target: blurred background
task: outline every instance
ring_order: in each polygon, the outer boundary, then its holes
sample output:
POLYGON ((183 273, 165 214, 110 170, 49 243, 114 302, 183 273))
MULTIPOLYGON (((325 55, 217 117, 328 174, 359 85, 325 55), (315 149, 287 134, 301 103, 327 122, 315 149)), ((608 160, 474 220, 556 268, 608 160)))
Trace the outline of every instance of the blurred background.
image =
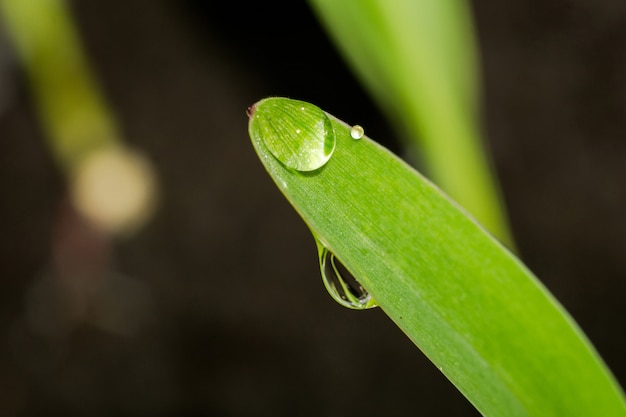
MULTIPOLYGON (((473 416, 477 413, 380 310, 350 311, 331 301, 320 280, 315 245, 305 226, 266 175, 248 140, 246 107, 268 94, 308 100, 347 122, 364 125, 367 135, 402 154, 393 130, 347 68, 306 4, 139 0, 126 2, 94 0, 68 2, 85 52, 123 139, 152 170, 157 190, 152 215, 130 233, 110 234, 86 221, 70 201, 67 170, 53 152, 11 37, 3 24, 0 41, 0 416, 300 416, 386 415, 473 416)), ((623 386, 626 382, 626 220, 623 212, 626 205, 626 3, 614 0, 583 2, 578 0, 510 1, 473 1, 483 69, 483 127, 500 180, 521 257, 578 321, 623 386)))

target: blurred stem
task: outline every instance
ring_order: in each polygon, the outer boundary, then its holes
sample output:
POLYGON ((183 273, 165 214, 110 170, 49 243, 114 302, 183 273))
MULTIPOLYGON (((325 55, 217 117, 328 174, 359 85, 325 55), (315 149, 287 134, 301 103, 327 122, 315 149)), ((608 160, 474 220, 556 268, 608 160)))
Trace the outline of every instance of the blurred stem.
POLYGON ((77 32, 73 24, 66 2, 62 0, 0 0, 0 11, 20 56, 30 84, 36 107, 52 151, 69 180, 72 202, 79 212, 100 228, 111 233, 126 233, 135 229, 149 218, 155 205, 156 183, 152 167, 148 160, 140 154, 124 145, 118 133, 113 115, 107 106, 82 50, 77 32))
POLYGON ((37 108, 52 149, 60 165, 67 173, 71 173, 80 161, 92 151, 120 144, 114 120, 101 95, 81 48, 78 36, 65 2, 61 0, 0 0, 1 11, 9 33, 19 54, 30 83, 37 108))
POLYGON ((492 233, 510 248, 513 244, 495 177, 483 148, 477 115, 478 101, 477 57, 470 11, 463 0, 399 0, 395 1, 375 0, 310 0, 326 28, 349 63, 388 115, 399 127, 399 131, 419 152, 430 177, 483 224, 492 233))

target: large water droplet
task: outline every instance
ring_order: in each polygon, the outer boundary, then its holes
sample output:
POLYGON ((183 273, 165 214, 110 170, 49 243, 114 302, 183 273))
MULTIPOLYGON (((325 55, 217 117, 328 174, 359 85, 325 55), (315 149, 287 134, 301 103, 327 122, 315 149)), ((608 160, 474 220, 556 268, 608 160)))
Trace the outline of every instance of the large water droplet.
POLYGON ((343 306, 352 309, 369 309, 377 306, 376 302, 367 291, 343 266, 333 253, 326 248, 320 241, 316 239, 321 273, 324 285, 333 299, 343 306))
POLYGON ((250 134, 261 139, 273 156, 287 167, 299 171, 313 171, 320 168, 326 164, 334 152, 336 140, 331 121, 325 113, 318 107, 306 102, 283 98, 267 98, 257 103, 249 113, 250 117, 250 134))

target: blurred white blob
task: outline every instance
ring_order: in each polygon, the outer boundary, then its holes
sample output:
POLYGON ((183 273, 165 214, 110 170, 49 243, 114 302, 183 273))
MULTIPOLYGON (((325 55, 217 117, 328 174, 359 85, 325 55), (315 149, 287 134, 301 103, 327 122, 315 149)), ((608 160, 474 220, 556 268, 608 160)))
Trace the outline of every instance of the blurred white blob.
POLYGON ((83 216, 91 221, 100 229, 105 232, 117 234, 125 234, 136 230, 146 222, 154 211, 156 199, 156 182, 153 169, 147 158, 136 151, 120 146, 112 146, 94 151, 80 161, 72 176, 72 188, 71 193, 74 206, 83 216))

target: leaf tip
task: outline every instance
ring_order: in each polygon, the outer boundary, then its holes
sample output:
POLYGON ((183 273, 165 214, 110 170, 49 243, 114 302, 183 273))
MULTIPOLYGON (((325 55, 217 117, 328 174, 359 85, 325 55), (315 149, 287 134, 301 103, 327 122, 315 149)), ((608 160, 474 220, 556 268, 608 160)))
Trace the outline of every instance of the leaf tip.
POLYGON ((258 102, 257 102, 253 104, 246 109, 246 113, 249 119, 252 119, 253 116, 256 110, 256 109, 258 102))

